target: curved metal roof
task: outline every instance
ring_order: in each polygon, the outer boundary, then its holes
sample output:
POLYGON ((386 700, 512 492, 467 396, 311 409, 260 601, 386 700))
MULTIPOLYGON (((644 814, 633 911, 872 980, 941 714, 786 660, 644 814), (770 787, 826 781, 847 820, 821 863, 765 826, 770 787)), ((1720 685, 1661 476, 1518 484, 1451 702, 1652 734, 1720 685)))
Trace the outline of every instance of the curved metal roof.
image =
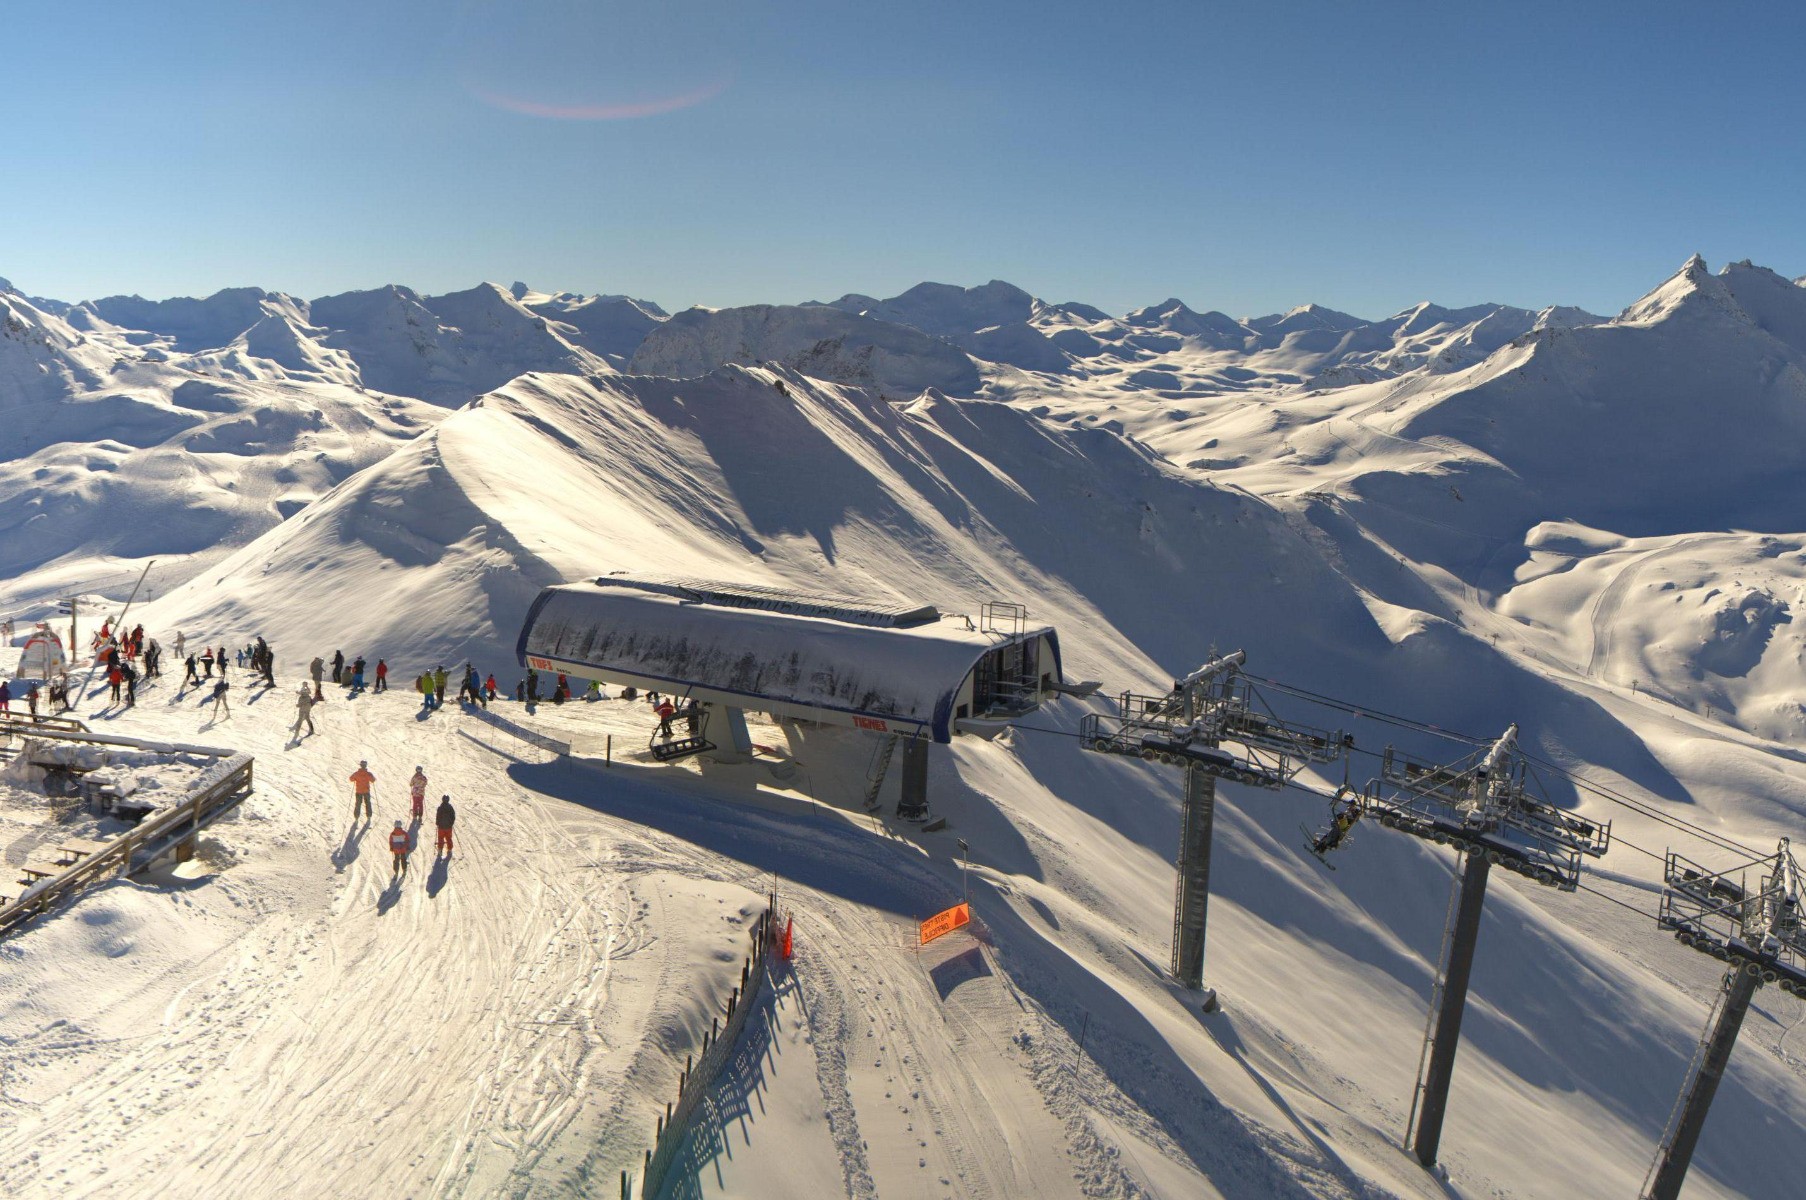
POLYGON ((1057 637, 1049 626, 1030 627, 1011 635, 974 629, 960 616, 907 626, 876 626, 818 616, 698 602, 662 589, 653 592, 633 583, 592 582, 557 585, 544 590, 528 612, 516 649, 523 666, 531 655, 568 666, 582 678, 585 666, 604 676, 619 675, 661 682, 677 693, 699 688, 745 699, 747 708, 760 708, 763 701, 923 727, 938 741, 948 742, 954 695, 988 650, 1046 635, 1054 649, 1053 673, 1059 674, 1057 637))

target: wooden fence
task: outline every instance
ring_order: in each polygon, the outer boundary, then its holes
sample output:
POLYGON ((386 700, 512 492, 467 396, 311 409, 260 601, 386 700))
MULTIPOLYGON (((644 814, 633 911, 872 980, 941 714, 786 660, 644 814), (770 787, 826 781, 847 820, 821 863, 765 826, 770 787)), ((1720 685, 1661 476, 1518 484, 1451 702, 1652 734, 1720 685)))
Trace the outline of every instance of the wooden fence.
POLYGON ((105 847, 32 886, 11 903, 0 908, 0 937, 9 934, 38 916, 43 915, 86 888, 122 876, 130 876, 171 853, 191 852, 200 829, 249 795, 253 787, 253 758, 249 754, 190 746, 175 746, 103 735, 48 733, 42 735, 54 739, 128 746, 135 749, 206 754, 215 760, 189 785, 183 801, 151 815, 127 833, 106 843, 105 847))
MULTIPOLYGON (((712 1019, 711 1029, 704 1036, 700 1059, 687 1055, 685 1068, 680 1075, 677 1098, 666 1104, 664 1114, 657 1119, 653 1148, 645 1152, 640 1191, 642 1200, 657 1200, 688 1133, 701 1101, 731 1056, 749 1017, 768 982, 770 956, 780 935, 775 893, 753 927, 751 953, 743 965, 740 985, 731 991, 723 1015, 712 1019)), ((632 1200, 630 1172, 621 1172, 621 1200, 632 1200)))
POLYGON ((15 734, 31 734, 35 732, 66 733, 87 731, 87 726, 78 719, 55 716, 33 716, 28 712, 0 712, 0 740, 15 734))

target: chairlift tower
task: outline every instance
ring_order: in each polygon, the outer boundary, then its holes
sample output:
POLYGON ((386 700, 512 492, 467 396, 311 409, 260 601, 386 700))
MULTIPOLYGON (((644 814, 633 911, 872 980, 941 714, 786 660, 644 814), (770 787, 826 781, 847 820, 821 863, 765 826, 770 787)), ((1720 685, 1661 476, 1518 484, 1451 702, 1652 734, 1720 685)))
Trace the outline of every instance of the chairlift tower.
POLYGON ((1384 826, 1439 844, 1453 845, 1465 858, 1445 933, 1411 1114, 1411 1148, 1425 1168, 1436 1162, 1490 869, 1496 865, 1545 885, 1571 891, 1578 886, 1582 857, 1600 857, 1609 846, 1610 827, 1559 809, 1531 789, 1517 739, 1515 724, 1490 746, 1450 765, 1422 763, 1386 749, 1380 778, 1370 782, 1359 804, 1384 826))
POLYGON ((1115 715, 1088 713, 1081 723, 1082 746, 1095 752, 1126 755, 1186 768, 1186 787, 1178 855, 1171 973, 1187 989, 1202 989, 1216 779, 1270 789, 1282 788, 1308 763, 1327 763, 1346 754, 1345 735, 1279 721, 1240 669, 1246 657, 1239 651, 1210 660, 1159 697, 1121 693, 1115 715))
POLYGON ((1674 1200, 1679 1195, 1714 1096, 1755 993, 1765 983, 1776 983, 1786 992, 1806 998, 1806 886, 1787 839, 1780 840, 1775 855, 1756 858, 1716 873, 1670 850, 1665 861, 1665 887, 1657 920, 1684 944, 1729 964, 1718 1000, 1646 1182, 1645 1200, 1674 1200), (1757 872, 1758 886, 1752 890, 1747 883, 1752 869, 1757 872))

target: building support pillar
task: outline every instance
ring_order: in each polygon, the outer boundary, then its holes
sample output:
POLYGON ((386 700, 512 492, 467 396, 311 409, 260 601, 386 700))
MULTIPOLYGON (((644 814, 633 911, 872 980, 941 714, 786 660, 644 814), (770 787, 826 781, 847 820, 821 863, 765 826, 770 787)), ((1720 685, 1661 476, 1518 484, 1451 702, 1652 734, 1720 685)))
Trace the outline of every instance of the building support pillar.
POLYGON ((928 751, 929 739, 917 736, 903 738, 903 759, 901 779, 901 792, 896 812, 899 819, 915 823, 925 822, 929 817, 929 806, 927 792, 928 751))
POLYGON ((749 761, 754 753, 743 709, 738 707, 710 705, 710 727, 706 732, 715 734, 716 748, 709 756, 716 761, 726 763, 737 763, 749 761))

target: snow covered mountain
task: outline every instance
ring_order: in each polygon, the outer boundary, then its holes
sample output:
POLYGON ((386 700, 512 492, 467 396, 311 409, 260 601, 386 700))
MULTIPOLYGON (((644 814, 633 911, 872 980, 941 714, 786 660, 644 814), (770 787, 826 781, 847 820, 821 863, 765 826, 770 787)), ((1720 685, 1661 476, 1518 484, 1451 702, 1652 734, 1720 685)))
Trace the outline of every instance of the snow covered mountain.
MULTIPOLYGON (((1516 721, 1534 752, 1726 836, 1768 847, 1804 822, 1806 515, 1799 507, 1806 289, 1744 262, 1713 276, 1698 259, 1610 322, 1571 309, 1416 306, 1377 322, 1311 306, 1246 321, 1168 301, 1119 317, 998 284, 663 316, 633 300, 484 287, 435 298, 396 288, 301 303, 250 289, 180 306, 51 305, 0 294, 20 331, 0 348, 0 414, 22 413, 0 469, 0 606, 31 602, 187 538, 194 556, 142 612, 148 628, 274 642, 284 683, 312 653, 386 654, 397 676, 470 657, 508 683, 520 614, 543 583, 619 572, 724 578, 965 608, 990 598, 1018 600, 1059 628, 1069 676, 1156 693, 1215 649, 1246 648, 1254 671, 1361 703, 1345 720, 1364 753, 1436 738, 1388 713, 1487 736, 1516 721), (459 390, 521 367, 468 404, 459 390)), ((871 828, 857 807, 872 746, 851 733, 759 727, 799 765, 789 785, 754 767, 665 768, 626 760, 645 710, 623 702, 540 709, 541 727, 574 741, 614 737, 614 768, 547 761, 456 714, 420 715, 404 696, 327 703, 319 741, 286 742, 279 694, 221 727, 259 752, 257 813, 219 833, 226 863, 203 887, 109 891, 84 920, 42 922, 0 988, 0 1036, 23 1053, 1 1102, 45 1117, 0 1139, 0 1191, 43 1195, 96 1167, 149 1169, 197 1110, 224 1124, 194 1155, 193 1179, 227 1191, 301 1187, 302 1136, 327 1140, 316 1178, 430 1194, 583 1195, 631 1164, 709 1015, 670 980, 731 973, 732 916, 771 876, 798 905, 804 952, 767 1036, 768 1066, 729 1082, 753 1121, 690 1175, 699 1195, 1574 1196, 1573 1161, 1588 1163, 1587 1195, 1635 1193, 1716 990, 1718 969, 1655 930, 1650 864, 1617 850, 1588 878, 1608 899, 1494 884, 1438 1180, 1397 1151, 1447 902, 1447 853, 1365 825, 1330 876, 1298 847, 1322 800, 1224 785, 1213 871, 1209 973, 1227 1007, 1209 1018, 1164 981, 1179 786, 1170 770, 1085 753, 1068 734, 1104 699, 1061 699, 994 741, 962 738, 932 769, 948 833, 871 828), (392 908, 337 819, 347 762, 367 755, 387 781, 423 759, 470 795, 484 854, 392 908), (963 887, 958 836, 987 941, 959 959, 904 951, 913 919, 963 887), (437 1070, 377 1069, 370 1029, 334 1008, 343 996, 433 1024, 437 1070), (145 949, 116 968, 146 982, 94 1001, 46 967, 106 954, 93 911, 145 949), (192 993, 180 1053, 208 1067, 171 1100, 161 1040, 132 1037, 192 993), (135 1119, 90 1118, 110 1096, 135 1119)), ((1806 1164, 1806 1085, 1784 1038, 1798 1002, 1765 989, 1719 1095, 1688 1195, 1783 1194, 1806 1164)), ((1650 853, 1694 836, 1551 778, 1555 796, 1650 853)), ((110 727, 193 736, 194 710, 157 692, 110 727)))
POLYGON ((620 295, 583 295, 571 293, 546 294, 533 292, 524 284, 516 282, 509 290, 512 295, 529 308, 547 318, 561 322, 575 332, 567 335, 586 349, 605 358, 613 365, 622 368, 647 335, 669 316, 655 303, 620 295))
POLYGON ((842 312, 829 307, 756 305, 722 310, 692 309, 676 314, 647 336, 635 352, 627 369, 636 374, 688 377, 704 374, 726 364, 779 363, 820 379, 875 389, 886 395, 905 399, 931 388, 955 395, 973 395, 980 386, 980 374, 970 358, 950 344, 909 327, 842 312))

